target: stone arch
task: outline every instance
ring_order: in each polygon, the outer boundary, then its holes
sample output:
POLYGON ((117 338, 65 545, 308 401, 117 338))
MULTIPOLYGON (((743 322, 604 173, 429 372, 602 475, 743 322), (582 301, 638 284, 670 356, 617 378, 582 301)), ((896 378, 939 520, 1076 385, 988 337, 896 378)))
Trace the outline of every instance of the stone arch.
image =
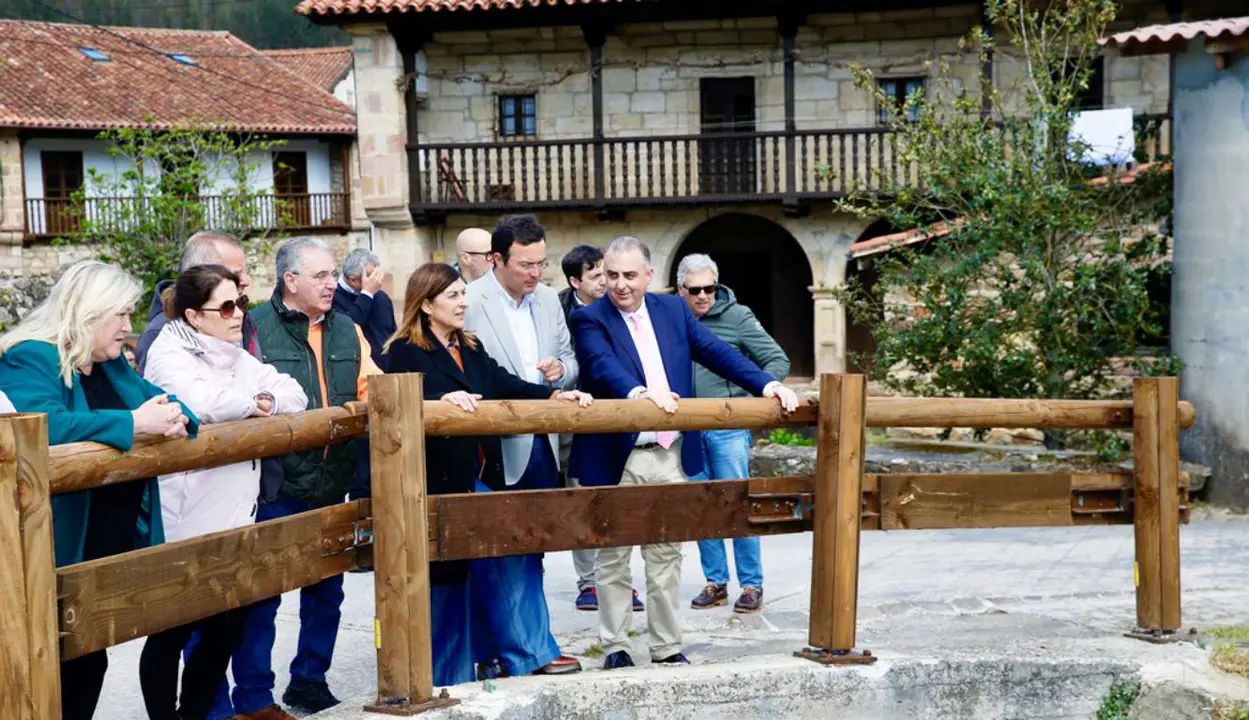
POLYGON ((813 269, 806 250, 793 234, 775 220, 749 212, 728 212, 713 215, 693 227, 667 255, 662 272, 666 284, 675 288, 677 267, 681 258, 689 254, 701 252, 710 255, 719 265, 721 282, 733 290, 739 301, 752 309, 764 327, 790 355, 792 376, 810 377, 815 374, 814 339, 814 310, 809 289, 813 284, 813 269))

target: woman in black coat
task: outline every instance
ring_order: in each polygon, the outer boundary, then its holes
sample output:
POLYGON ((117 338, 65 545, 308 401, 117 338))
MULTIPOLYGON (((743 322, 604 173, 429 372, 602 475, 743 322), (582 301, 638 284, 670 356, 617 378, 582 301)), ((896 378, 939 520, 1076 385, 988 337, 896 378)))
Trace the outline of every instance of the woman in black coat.
MULTIPOLYGON (((423 373, 424 400, 449 402, 468 412, 474 412, 480 399, 559 399, 589 405, 591 397, 578 391, 552 391, 549 387, 523 381, 499 366, 464 328, 467 301, 464 282, 450 265, 430 263, 416 269, 406 286, 403 323, 386 348, 387 373, 423 373)), ((430 568, 434 685, 446 686, 475 680, 469 629, 468 561, 432 562, 430 568)), ((430 437, 425 441, 427 490, 429 494, 473 493, 478 480, 492 489, 506 490, 500 439, 496 436, 430 437)))

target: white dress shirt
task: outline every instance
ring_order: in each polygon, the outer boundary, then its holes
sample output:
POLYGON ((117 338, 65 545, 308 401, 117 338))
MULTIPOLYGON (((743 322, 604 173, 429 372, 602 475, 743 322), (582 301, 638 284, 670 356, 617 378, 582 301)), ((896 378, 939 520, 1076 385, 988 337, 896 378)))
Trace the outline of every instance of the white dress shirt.
POLYGON ((537 366, 541 360, 536 323, 532 313, 533 293, 525 295, 518 304, 498 280, 494 273, 489 274, 502 301, 508 326, 511 331, 520 355, 523 374, 519 377, 532 383, 545 384, 545 378, 537 366))

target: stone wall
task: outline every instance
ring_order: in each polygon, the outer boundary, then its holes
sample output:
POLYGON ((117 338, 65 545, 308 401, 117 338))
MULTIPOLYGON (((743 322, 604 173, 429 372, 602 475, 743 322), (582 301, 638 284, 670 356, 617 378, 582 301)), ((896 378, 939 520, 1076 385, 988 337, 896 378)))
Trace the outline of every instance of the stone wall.
POLYGON ((20 140, 16 130, 0 129, 0 272, 20 270, 21 243, 25 228, 25 216, 23 182, 23 164, 20 140))
MULTIPOLYGON (((782 46, 774 18, 619 24, 604 46, 603 92, 605 132, 608 137, 691 134, 700 132, 699 80, 710 77, 754 77, 759 131, 784 129, 782 46)), ((437 33, 425 47, 430 96, 418 119, 422 142, 496 141, 498 122, 498 95, 536 94, 538 140, 589 138, 592 132, 588 50, 578 27, 558 27, 437 33)), ((978 91, 980 66, 976 56, 958 53, 958 42, 980 21, 978 5, 885 12, 810 15, 796 37, 795 117, 800 130, 875 126, 876 103, 869 93, 855 89, 849 68, 852 62, 874 69, 881 78, 932 76, 934 58, 950 60, 957 88, 978 91)), ((1109 106, 1128 105, 1140 113, 1164 112, 1167 105, 1167 58, 1128 58, 1107 56, 1105 98, 1109 106)), ((1008 89, 1022 77, 1023 64, 1005 47, 994 60, 994 82, 999 89, 1008 89)), ((1124 9, 1122 26, 1158 19, 1151 3, 1134 3, 1124 9)))

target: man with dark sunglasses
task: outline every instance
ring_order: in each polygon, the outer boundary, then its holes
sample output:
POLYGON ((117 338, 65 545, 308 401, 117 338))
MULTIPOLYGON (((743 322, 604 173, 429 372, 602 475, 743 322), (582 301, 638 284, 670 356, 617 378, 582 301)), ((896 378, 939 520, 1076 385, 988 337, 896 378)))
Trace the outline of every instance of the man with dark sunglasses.
MULTIPOLYGON (((790 370, 790 362, 785 352, 765 330, 749 308, 738 303, 732 290, 719 283, 718 266, 706 254, 690 254, 680 261, 677 272, 678 292, 702 325, 774 377, 785 378, 790 370)), ((735 479, 749 477, 751 435, 749 430, 704 431, 705 472, 690 479, 735 479)), ((763 608, 763 583, 759 537, 733 539, 734 564, 741 592, 733 607, 736 613, 755 613, 763 608)), ((700 559, 707 585, 691 604, 693 609, 708 609, 727 604, 729 571, 724 539, 699 541, 700 559)), ((695 362, 695 394, 701 398, 749 397, 750 393, 695 362)))
MULTIPOLYGON (((222 265, 240 278, 238 289, 240 295, 246 294, 250 281, 246 266, 246 255, 239 239, 224 231, 206 230, 195 233, 187 240, 180 260, 179 271, 183 272, 194 266, 213 264, 222 265)), ((165 280, 158 283, 151 305, 148 325, 140 336, 135 352, 138 373, 142 374, 146 365, 147 351, 167 322, 161 300, 161 292, 174 284, 174 280, 165 280)), ((261 352, 257 338, 257 328, 248 308, 244 306, 243 329, 243 346, 252 356, 261 359, 261 352)))

